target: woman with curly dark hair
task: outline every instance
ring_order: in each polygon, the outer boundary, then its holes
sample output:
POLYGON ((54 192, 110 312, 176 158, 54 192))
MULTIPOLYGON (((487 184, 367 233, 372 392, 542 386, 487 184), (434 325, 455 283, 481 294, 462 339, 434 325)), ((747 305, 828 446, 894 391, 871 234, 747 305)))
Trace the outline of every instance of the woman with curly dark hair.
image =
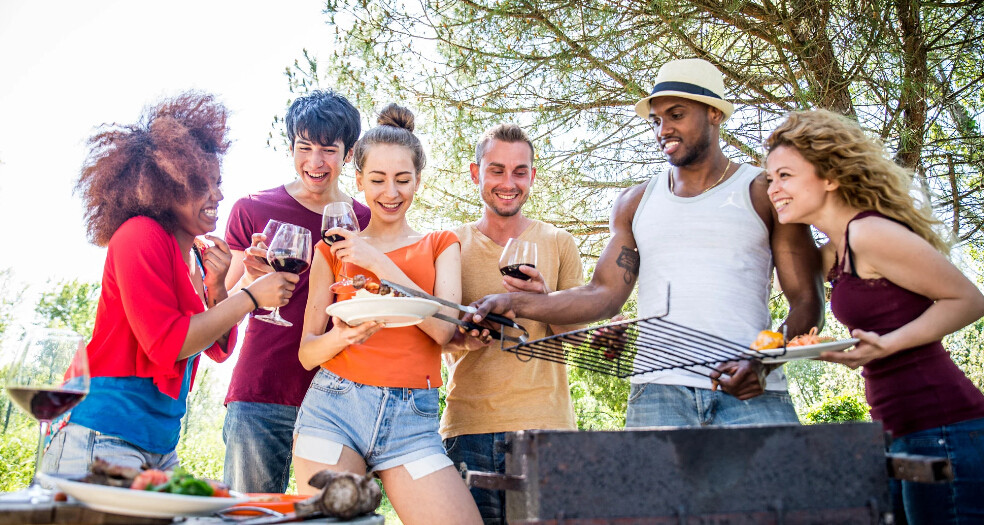
POLYGON ((90 393, 60 424, 42 461, 42 471, 70 474, 85 472, 95 456, 115 464, 137 468, 145 464, 166 471, 178 463, 175 451, 187 395, 193 382, 200 352, 219 362, 229 357, 235 345, 237 322, 254 308, 286 305, 298 276, 286 273, 271 273, 229 297, 223 284, 232 254, 222 238, 204 234, 215 230, 220 193, 220 157, 228 149, 225 108, 210 95, 190 92, 148 108, 139 124, 110 127, 89 139, 90 152, 77 185, 84 201, 88 234, 93 243, 108 248, 92 340, 88 345, 91 377, 90 393), (204 235, 214 243, 210 248, 196 237, 204 235))
POLYGON ((856 123, 826 110, 793 113, 766 140, 768 191, 781 223, 811 223, 830 239, 821 251, 831 285, 831 312, 861 341, 850 352, 826 352, 819 358, 854 368, 861 367, 872 418, 892 433, 891 452, 946 457, 952 462, 953 482, 936 484, 892 481, 898 523, 984 523, 984 395, 954 363, 940 340, 984 316, 984 294, 946 258, 948 247, 932 228, 937 222, 926 206, 918 206, 912 196, 912 172, 894 164, 879 141, 869 138, 856 123))

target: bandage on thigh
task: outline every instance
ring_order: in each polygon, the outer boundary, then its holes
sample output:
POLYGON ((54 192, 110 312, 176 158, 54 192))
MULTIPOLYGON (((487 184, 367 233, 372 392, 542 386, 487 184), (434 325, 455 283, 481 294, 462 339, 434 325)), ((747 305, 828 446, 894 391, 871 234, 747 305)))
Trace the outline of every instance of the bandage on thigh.
POLYGON ((448 466, 453 466, 453 463, 447 455, 441 454, 433 454, 410 462, 403 465, 414 481, 448 466))
POLYGON ((343 445, 337 442, 324 438, 302 434, 298 434, 296 439, 293 456, 328 465, 335 465, 339 463, 343 445))

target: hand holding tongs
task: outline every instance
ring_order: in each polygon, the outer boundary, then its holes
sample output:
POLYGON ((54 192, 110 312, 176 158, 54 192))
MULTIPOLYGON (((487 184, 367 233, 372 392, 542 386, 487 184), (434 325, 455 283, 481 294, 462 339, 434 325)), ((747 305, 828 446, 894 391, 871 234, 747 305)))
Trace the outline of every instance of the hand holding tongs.
MULTIPOLYGON (((469 331, 474 330, 488 330, 491 337, 503 341, 509 341, 517 343, 525 343, 528 339, 528 333, 526 329, 509 318, 491 313, 486 315, 485 319, 498 324, 514 328, 523 332, 519 337, 510 336, 490 328, 439 313, 434 313, 433 317, 462 327, 469 331)), ((477 312, 476 308, 457 304, 412 288, 401 285, 385 280, 380 280, 382 284, 403 295, 427 299, 462 312, 473 314, 477 312)))

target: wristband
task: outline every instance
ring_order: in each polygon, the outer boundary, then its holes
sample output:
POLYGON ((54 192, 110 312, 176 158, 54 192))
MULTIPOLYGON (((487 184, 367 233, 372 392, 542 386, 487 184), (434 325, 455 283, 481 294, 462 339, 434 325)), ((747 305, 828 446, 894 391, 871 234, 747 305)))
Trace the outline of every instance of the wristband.
POLYGON ((259 305, 257 301, 251 292, 246 288, 242 288, 241 291, 243 291, 250 299, 254 305, 255 309, 260 309, 259 305))

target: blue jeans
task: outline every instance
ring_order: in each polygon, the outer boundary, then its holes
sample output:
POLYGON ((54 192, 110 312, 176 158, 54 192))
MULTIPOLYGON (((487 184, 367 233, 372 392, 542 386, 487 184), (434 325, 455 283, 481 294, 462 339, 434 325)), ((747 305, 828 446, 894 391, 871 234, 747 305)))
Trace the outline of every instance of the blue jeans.
MULTIPOLYGON (((488 433, 485 434, 461 435, 444 440, 444 446, 456 469, 498 473, 505 474, 505 452, 495 452, 495 442, 504 442, 506 433, 488 433)), ((499 525, 505 523, 505 495, 503 491, 493 491, 471 487, 470 491, 478 507, 485 525, 499 525)))
POLYGON ((224 481, 234 490, 242 492, 263 493, 284 493, 289 485, 293 430, 299 407, 275 404, 244 402, 232 402, 227 405, 227 411, 223 427, 223 437, 226 447, 224 470, 224 481))
POLYGON ((69 423, 54 435, 43 456, 40 470, 47 474, 82 475, 88 473, 90 465, 97 456, 112 464, 141 470, 142 465, 146 464, 153 468, 161 470, 171 470, 178 465, 178 458, 175 450, 165 454, 150 452, 117 437, 105 434, 77 424, 69 423))
POLYGON ((895 510, 896 524, 984 524, 984 418, 924 430, 893 439, 889 448, 890 452, 945 457, 951 461, 954 477, 953 482, 931 484, 892 480, 892 493, 895 510))
POLYGON ((684 427, 698 427, 712 425, 777 424, 799 424, 798 418, 789 395, 786 391, 769 391, 748 400, 742 401, 724 392, 690 387, 647 383, 649 384, 631 384, 626 417, 626 428, 661 426, 684 427))

